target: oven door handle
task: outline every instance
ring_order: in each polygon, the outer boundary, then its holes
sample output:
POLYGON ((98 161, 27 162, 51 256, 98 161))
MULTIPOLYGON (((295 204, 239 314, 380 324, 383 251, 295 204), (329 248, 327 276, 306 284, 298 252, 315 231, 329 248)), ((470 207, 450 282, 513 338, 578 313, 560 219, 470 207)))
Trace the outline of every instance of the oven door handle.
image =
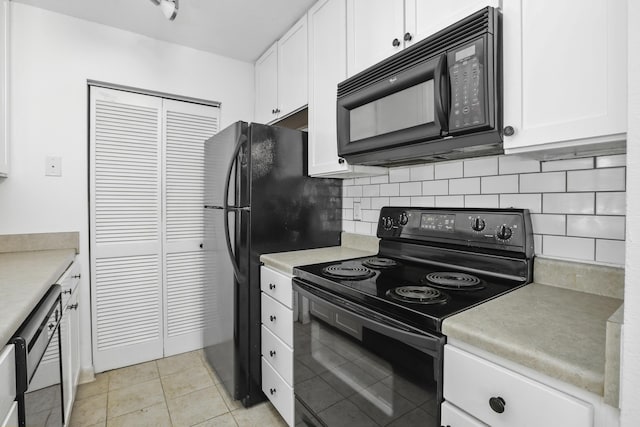
POLYGON ((294 277, 293 282, 293 289, 311 301, 330 306, 336 313, 344 313, 358 319, 364 327, 404 343, 434 357, 439 358, 445 341, 444 337, 428 334, 369 309, 317 288, 306 282, 294 277))

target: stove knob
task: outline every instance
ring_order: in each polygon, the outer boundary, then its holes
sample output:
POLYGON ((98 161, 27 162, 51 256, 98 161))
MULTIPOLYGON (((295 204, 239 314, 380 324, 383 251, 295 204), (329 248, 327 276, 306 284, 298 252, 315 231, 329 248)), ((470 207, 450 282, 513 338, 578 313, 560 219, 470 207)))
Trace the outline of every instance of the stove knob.
POLYGON ((408 223, 408 217, 406 212, 402 212, 400 215, 398 220, 400 225, 404 226, 405 225, 408 223))
POLYGON ((496 236, 499 240, 503 240, 504 241, 509 240, 512 236, 513 233, 511 228, 509 227, 505 224, 504 224, 500 226, 499 226, 497 230, 496 236))
POLYGON ((486 224, 484 220, 479 217, 477 217, 472 220, 471 227, 473 230, 479 232, 485 229, 486 224))
POLYGON ((381 219, 383 227, 386 230, 391 230, 393 226, 393 221, 391 217, 384 217, 381 219))

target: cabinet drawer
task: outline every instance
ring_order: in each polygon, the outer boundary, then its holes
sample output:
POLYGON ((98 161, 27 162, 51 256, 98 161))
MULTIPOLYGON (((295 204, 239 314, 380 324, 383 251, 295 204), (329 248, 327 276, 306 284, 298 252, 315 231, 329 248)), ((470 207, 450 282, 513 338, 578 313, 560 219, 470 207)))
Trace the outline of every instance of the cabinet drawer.
POLYGON ((444 355, 444 374, 443 383, 445 399, 481 421, 495 427, 533 427, 542 426, 589 427, 593 426, 593 407, 582 401, 476 356, 446 344, 444 355), (501 398, 504 402, 504 412, 498 413, 490 407, 490 398, 501 398))
POLYGON ((265 394, 284 419, 290 426, 294 426, 294 395, 293 390, 267 361, 262 357, 262 389, 265 394))
POLYGON ((293 347, 293 311, 264 293, 261 293, 261 302, 262 306, 261 321, 267 328, 282 340, 290 347, 293 347))
POLYGON ((18 406, 17 402, 14 401, 11 406, 9 411, 1 425, 0 423, 0 427, 14 427, 19 425, 18 422, 19 422, 18 415, 18 406))
POLYGON ((487 425, 470 416, 464 412, 447 402, 443 402, 441 406, 441 425, 445 427, 487 427, 487 425))
POLYGON ((289 308, 293 308, 292 283, 292 278, 266 267, 261 267, 261 290, 268 295, 277 300, 289 308))
POLYGON ((15 366, 15 352, 14 345, 11 344, 4 347, 0 353, 0 420, 4 420, 4 415, 8 413, 16 396, 16 390, 15 386, 16 381, 15 366))
POLYGON ((66 307, 69 299, 71 295, 75 290, 80 280, 80 263, 74 261, 61 276, 56 283, 62 287, 62 297, 63 307, 66 307))
POLYGON ((293 350, 277 337, 263 325, 261 334, 262 340, 262 355, 276 370, 289 385, 293 385, 293 350))

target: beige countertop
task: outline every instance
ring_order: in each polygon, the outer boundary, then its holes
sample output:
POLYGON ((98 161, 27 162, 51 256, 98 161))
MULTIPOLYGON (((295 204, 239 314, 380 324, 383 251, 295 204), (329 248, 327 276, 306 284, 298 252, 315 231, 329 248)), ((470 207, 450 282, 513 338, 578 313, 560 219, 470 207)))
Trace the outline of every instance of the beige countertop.
POLYGON ((607 321, 621 306, 622 300, 616 297, 618 287, 622 285, 624 274, 620 275, 618 269, 600 270, 593 277, 608 278, 605 285, 614 290, 603 295, 585 291, 594 285, 583 282, 571 289, 570 282, 575 280, 577 272, 582 270, 578 264, 568 262, 565 269, 557 261, 549 262, 542 260, 533 268, 541 270, 534 278, 535 282, 445 320, 442 329, 444 334, 491 353, 599 395, 605 396, 605 368, 610 358, 619 357, 619 347, 616 354, 607 356, 607 321), (559 280, 558 286, 536 282, 538 277, 546 281, 559 280))
POLYGON ((293 268, 298 266, 368 256, 377 254, 378 250, 378 239, 374 237, 347 233, 342 233, 341 240, 342 245, 340 246, 285 252, 260 255, 260 260, 264 265, 282 272, 289 275, 293 275, 293 268))
POLYGON ((58 249, 48 250, 0 253, 0 348, 9 340, 49 288, 64 272, 72 262, 76 254, 76 249, 58 249))

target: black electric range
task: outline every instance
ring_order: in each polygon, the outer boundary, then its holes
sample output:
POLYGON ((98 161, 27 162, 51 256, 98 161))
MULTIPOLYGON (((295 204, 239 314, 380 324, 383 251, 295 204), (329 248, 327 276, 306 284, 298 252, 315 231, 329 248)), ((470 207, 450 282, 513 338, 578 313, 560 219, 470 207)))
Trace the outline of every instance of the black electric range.
POLYGON ((353 302, 377 313, 424 331, 440 333, 445 318, 494 298, 532 281, 533 255, 533 242, 530 216, 528 210, 514 209, 457 209, 384 207, 381 212, 376 236, 381 239, 377 256, 302 266, 293 269, 298 281, 353 302))

